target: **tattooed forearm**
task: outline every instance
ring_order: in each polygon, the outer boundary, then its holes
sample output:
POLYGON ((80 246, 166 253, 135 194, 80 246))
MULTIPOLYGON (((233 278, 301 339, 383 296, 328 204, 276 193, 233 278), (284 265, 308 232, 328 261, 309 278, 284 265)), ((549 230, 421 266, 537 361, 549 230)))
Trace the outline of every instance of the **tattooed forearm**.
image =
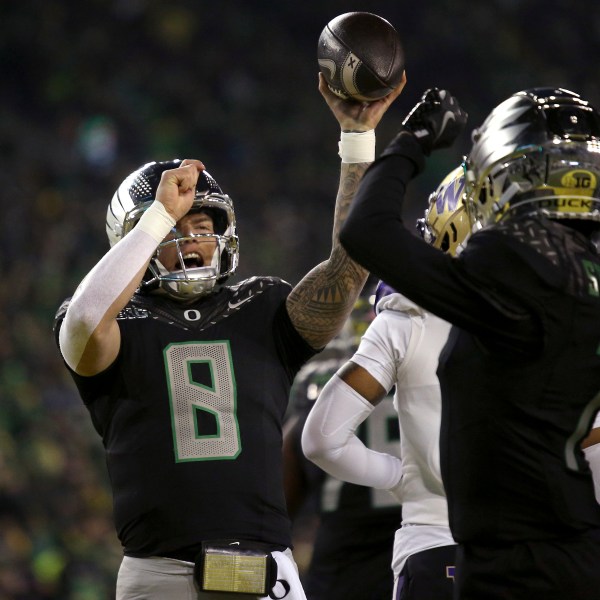
POLYGON ((351 312, 358 296, 366 280, 368 273, 350 258, 342 247, 338 246, 333 252, 329 260, 322 263, 309 272, 288 297, 287 306, 289 315, 297 330, 313 348, 322 348, 340 331, 351 312))
POLYGON ((361 179, 370 164, 371 163, 342 163, 339 186, 334 215, 333 236, 333 246, 335 247, 339 242, 339 231, 348 214, 352 200, 356 192, 361 179))
POLYGON ((368 162, 358 164, 342 164, 342 168, 334 218, 332 249, 329 259, 312 269, 293 290, 287 300, 288 313, 297 330, 313 348, 321 348, 337 335, 345 323, 366 280, 368 273, 350 258, 339 242, 339 230, 348 214, 351 203, 361 178, 368 167, 368 162))

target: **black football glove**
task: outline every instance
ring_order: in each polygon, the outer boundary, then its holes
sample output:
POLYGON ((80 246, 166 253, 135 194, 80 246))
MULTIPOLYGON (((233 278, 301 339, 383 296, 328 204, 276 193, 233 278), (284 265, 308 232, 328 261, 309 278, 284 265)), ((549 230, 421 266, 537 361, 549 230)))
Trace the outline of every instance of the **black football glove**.
POLYGON ((402 122, 403 130, 411 132, 419 143, 425 155, 429 155, 433 150, 450 147, 466 125, 468 115, 460 107, 457 100, 446 90, 441 90, 437 88, 433 88, 426 91, 420 100, 402 122))

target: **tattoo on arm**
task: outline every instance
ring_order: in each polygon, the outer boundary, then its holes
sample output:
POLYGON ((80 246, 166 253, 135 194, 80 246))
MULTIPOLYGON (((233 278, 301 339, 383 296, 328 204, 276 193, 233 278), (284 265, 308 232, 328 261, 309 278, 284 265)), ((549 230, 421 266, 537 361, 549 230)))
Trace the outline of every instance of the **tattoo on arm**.
POLYGON ((313 348, 321 348, 338 334, 349 315, 360 292, 366 281, 368 272, 350 258, 339 242, 339 231, 348 214, 352 200, 362 177, 370 163, 342 164, 340 182, 335 209, 332 242, 332 250, 329 259, 312 269, 293 290, 287 300, 288 313, 297 330, 313 348))
POLYGON ((336 203, 334 215, 333 238, 332 243, 334 249, 339 243, 339 230, 346 219, 353 199, 363 175, 371 163, 354 163, 350 164, 342 163, 338 193, 336 199, 336 203))

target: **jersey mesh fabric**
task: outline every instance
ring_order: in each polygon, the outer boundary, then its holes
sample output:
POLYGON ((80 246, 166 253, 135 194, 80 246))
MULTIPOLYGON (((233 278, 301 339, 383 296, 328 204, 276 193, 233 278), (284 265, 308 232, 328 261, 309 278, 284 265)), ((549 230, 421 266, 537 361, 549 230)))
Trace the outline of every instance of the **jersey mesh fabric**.
POLYGON ((106 449, 107 461, 113 492, 116 530, 128 556, 182 556, 188 548, 187 560, 193 557, 202 540, 232 538, 261 541, 281 550, 291 544, 290 526, 283 494, 281 454, 281 424, 294 374, 314 353, 292 326, 284 304, 291 286, 275 278, 253 278, 233 287, 227 287, 192 304, 181 305, 157 296, 135 296, 118 319, 122 340, 120 356, 110 368, 95 377, 73 376, 106 449))

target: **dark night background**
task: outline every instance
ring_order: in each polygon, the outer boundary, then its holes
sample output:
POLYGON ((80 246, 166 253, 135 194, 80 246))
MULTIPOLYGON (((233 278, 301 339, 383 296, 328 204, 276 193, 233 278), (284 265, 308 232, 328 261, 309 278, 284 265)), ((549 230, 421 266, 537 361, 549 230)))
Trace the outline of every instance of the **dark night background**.
POLYGON ((316 44, 321 30, 332 17, 353 10, 371 11, 390 20, 404 41, 408 82, 404 92, 384 117, 376 133, 380 151, 427 87, 449 88, 469 114, 469 126, 454 148, 436 153, 410 191, 406 216, 416 219, 424 210, 427 196, 468 150, 470 132, 498 102, 521 88, 558 85, 578 92, 599 106, 600 88, 596 61, 600 53, 600 15, 597 0, 560 1, 556 0, 426 0, 422 2, 348 1, 263 2, 256 0, 1 0, 0 5, 0 230, 0 600, 51 599, 98 600, 112 597, 120 550, 112 528, 111 505, 100 443, 62 365, 50 331, 56 308, 108 248, 103 226, 107 204, 117 186, 128 173, 149 160, 198 157, 235 202, 241 250, 237 280, 256 274, 278 275, 294 283, 329 253, 333 205, 338 183, 338 125, 317 90, 316 44))

